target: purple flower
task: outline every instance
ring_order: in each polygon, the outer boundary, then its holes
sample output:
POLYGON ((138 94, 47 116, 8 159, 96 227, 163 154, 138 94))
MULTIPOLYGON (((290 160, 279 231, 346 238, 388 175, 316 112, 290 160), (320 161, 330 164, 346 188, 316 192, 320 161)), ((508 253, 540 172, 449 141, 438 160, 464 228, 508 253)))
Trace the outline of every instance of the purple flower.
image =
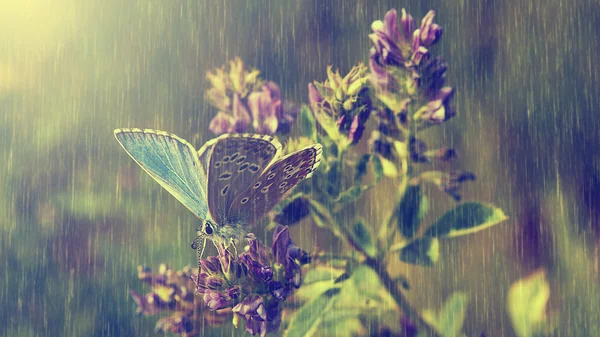
POLYGON ((215 275, 215 274, 219 275, 221 270, 219 258, 215 257, 212 256, 205 259, 201 259, 199 260, 200 268, 209 275, 215 275))
POLYGON ((269 251, 263 247, 262 243, 251 234, 247 239, 248 246, 237 258, 222 246, 218 250, 218 256, 200 259, 198 273, 190 277, 196 285, 197 293, 201 294, 206 307, 211 310, 221 310, 230 309, 234 314, 233 322, 237 326, 241 319, 246 320, 246 330, 255 335, 264 335, 278 330, 281 321, 282 303, 294 290, 300 286, 302 278, 300 265, 309 262, 310 256, 291 241, 287 227, 279 225, 275 230, 272 249, 269 251))
POLYGON ((473 173, 465 171, 453 171, 449 172, 433 171, 428 171, 420 174, 416 180, 426 181, 435 185, 442 191, 448 194, 457 201, 461 201, 461 196, 459 192, 462 183, 469 181, 473 181, 477 178, 473 173))
POLYGON ((442 148, 435 150, 428 150, 427 145, 422 141, 414 137, 409 140, 409 150, 411 158, 413 162, 422 163, 429 163, 434 160, 447 161, 452 159, 456 157, 456 151, 450 148, 442 148))
POLYGON ((216 310, 224 308, 230 305, 230 299, 219 291, 209 290, 203 293, 203 299, 207 306, 212 310, 216 310))
POLYGON ((400 33, 397 20, 397 13, 394 8, 386 13, 383 21, 377 21, 373 22, 372 27, 373 33, 368 36, 372 42, 375 53, 379 56, 380 60, 379 59, 380 64, 391 65, 399 67, 403 66, 406 61, 402 51, 401 47, 405 42, 400 33))
POLYGON ((414 119, 417 123, 421 123, 418 129, 423 129, 430 126, 442 123, 455 116, 456 114, 455 110, 450 105, 451 101, 453 97, 454 91, 451 87, 444 87, 437 92, 428 102, 415 113, 414 119))
POLYGON ((282 115, 283 108, 281 104, 279 87, 273 82, 266 82, 261 91, 251 93, 248 98, 248 105, 252 114, 253 121, 252 125, 255 131, 262 134, 274 134, 277 130, 279 122, 278 121, 278 117, 282 115))
POLYGON ((171 314, 158 320, 155 330, 182 334, 186 336, 197 336, 198 332, 194 328, 194 322, 200 319, 211 325, 222 324, 227 313, 211 311, 209 307, 205 305, 203 301, 194 301, 194 294, 197 283, 190 267, 176 271, 163 264, 159 269, 157 273, 153 273, 151 269, 146 267, 138 267, 138 276, 140 280, 152 286, 152 290, 147 295, 143 296, 130 289, 131 296, 138 306, 137 313, 147 315, 155 315, 167 311, 171 314))
POLYGON ((351 70, 343 79, 339 72, 334 72, 330 66, 327 70, 328 79, 322 83, 315 82, 308 85, 310 106, 316 119, 331 139, 341 147, 357 144, 363 134, 364 126, 372 111, 372 105, 367 84, 370 78, 366 74, 367 67, 360 63, 351 70))
POLYGON ((268 333, 273 333, 278 331, 281 321, 281 308, 277 305, 265 303, 263 297, 256 295, 250 295, 243 301, 237 304, 232 310, 235 315, 234 319, 234 323, 237 327, 240 319, 246 320, 246 331, 253 335, 257 335, 264 336, 268 333))
POLYGON ((428 47, 434 44, 438 41, 442 34, 442 28, 438 25, 433 22, 435 15, 435 11, 430 10, 422 20, 421 26, 419 30, 419 38, 423 46, 428 47))
POLYGON ((273 234, 273 243, 272 250, 276 263, 284 267, 286 282, 290 285, 296 288, 299 288, 301 284, 302 278, 300 267, 301 264, 309 263, 310 258, 308 253, 296 246, 291 239, 289 233, 289 227, 278 225, 273 234))
POLYGON ((413 33, 416 29, 416 25, 414 20, 412 16, 406 12, 406 11, 403 7, 402 12, 401 22, 403 29, 403 37, 404 41, 408 43, 412 39, 413 33))
POLYGON ((258 70, 246 71, 240 59, 236 59, 230 63, 230 70, 226 71, 225 67, 218 69, 213 73, 209 72, 207 76, 212 86, 207 92, 206 99, 220 111, 212 120, 209 126, 210 130, 217 135, 232 132, 240 133, 249 131, 251 126, 255 132, 263 134, 286 133, 290 131, 290 127, 296 119, 299 109, 289 102, 283 102, 279 86, 273 82, 268 81, 264 82, 258 77, 258 70))

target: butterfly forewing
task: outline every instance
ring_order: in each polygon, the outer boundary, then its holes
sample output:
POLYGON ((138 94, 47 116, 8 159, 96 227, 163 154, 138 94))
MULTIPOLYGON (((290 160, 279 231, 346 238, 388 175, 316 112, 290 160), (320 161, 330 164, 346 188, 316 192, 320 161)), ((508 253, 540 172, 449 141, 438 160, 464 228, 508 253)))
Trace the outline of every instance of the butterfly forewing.
POLYGON ((244 192, 238 195, 232 203, 227 214, 229 218, 244 222, 248 225, 252 226, 262 219, 267 213, 283 199, 285 195, 297 185, 305 178, 310 177, 319 164, 322 147, 319 143, 312 146, 296 152, 292 153, 277 161, 266 169, 244 192))
POLYGON ((227 210, 231 208, 233 200, 252 185, 268 165, 280 155, 281 147, 280 142, 269 136, 245 134, 226 134, 216 139, 214 143, 207 146, 211 148, 208 169, 208 200, 209 210, 213 219, 220 223, 229 220, 227 210))
POLYGON ((198 151, 197 153, 201 167, 202 167, 206 175, 207 177, 208 175, 208 168, 210 159, 210 155, 215 144, 217 140, 218 139, 212 139, 204 144, 198 151))
POLYGON ((116 129, 114 133, 116 138, 128 154, 149 174, 161 185, 199 218, 205 219, 208 211, 208 206, 206 202, 206 175, 200 166, 197 152, 192 145, 175 135, 162 131, 146 129, 116 129))

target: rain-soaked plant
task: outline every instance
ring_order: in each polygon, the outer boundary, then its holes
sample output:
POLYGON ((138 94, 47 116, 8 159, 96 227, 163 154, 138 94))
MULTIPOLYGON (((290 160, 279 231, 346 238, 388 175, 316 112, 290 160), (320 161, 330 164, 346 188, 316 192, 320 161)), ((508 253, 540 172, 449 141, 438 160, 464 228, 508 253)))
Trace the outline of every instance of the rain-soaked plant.
POLYGON ((142 313, 154 314, 163 309, 170 311, 172 315, 159 321, 158 328, 190 336, 198 335, 202 322, 221 323, 224 317, 230 317, 236 326, 243 321, 247 331, 254 335, 285 330, 285 336, 337 335, 342 336, 363 335, 412 336, 418 335, 461 336, 467 297, 464 293, 454 293, 437 313, 418 310, 409 303, 404 293, 410 287, 406 278, 388 269, 388 263, 392 258, 414 265, 433 266, 439 258, 439 240, 469 234, 489 227, 507 219, 501 210, 489 204, 474 202, 463 203, 448 211, 428 226, 423 226, 422 220, 428 211, 428 199, 421 189, 424 184, 433 184, 459 202, 461 184, 475 179, 475 175, 465 171, 428 170, 427 164, 455 160, 457 152, 447 147, 430 150, 421 138, 421 132, 446 122, 456 114, 452 106, 453 88, 446 86, 445 77, 448 67, 442 58, 432 56, 431 48, 441 39, 442 28, 433 21, 435 14, 432 10, 423 18, 420 25, 403 9, 400 21, 392 8, 381 21, 373 21, 369 65, 358 64, 344 75, 328 66, 326 79, 308 84, 309 104, 297 110, 282 102, 281 93, 277 84, 261 80, 257 70, 246 70, 239 59, 207 76, 213 87, 206 94, 208 101, 219 110, 210 124, 210 130, 217 134, 228 132, 252 132, 287 135, 287 153, 319 141, 324 147, 322 164, 309 181, 305 182, 274 211, 268 228, 275 228, 270 251, 255 237, 248 238, 246 249, 237 256, 226 250, 219 250, 218 255, 199 260, 198 272, 164 270, 156 277, 141 271, 140 278, 154 287, 146 297, 133 293, 142 313), (328 230, 344 244, 342 249, 329 252, 317 250, 311 256, 292 242, 287 226, 295 225, 302 220, 328 230), (384 182, 397 187, 394 195, 388 196, 396 200, 382 224, 371 223, 369 217, 359 214, 358 202, 369 202, 364 193, 381 186, 384 182), (368 150, 365 154, 356 145, 369 134, 368 150), (366 126, 370 120, 375 121, 375 131, 366 126), (294 130, 296 120, 300 128, 294 130))

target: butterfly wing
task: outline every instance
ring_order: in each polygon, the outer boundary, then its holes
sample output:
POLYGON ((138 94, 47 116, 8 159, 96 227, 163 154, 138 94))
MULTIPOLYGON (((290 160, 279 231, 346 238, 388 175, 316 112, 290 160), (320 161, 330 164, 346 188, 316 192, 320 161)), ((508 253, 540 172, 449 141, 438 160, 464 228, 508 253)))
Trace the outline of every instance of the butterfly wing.
POLYGON ((204 145, 211 150, 208 162, 208 201, 209 211, 213 219, 220 223, 224 223, 228 219, 227 212, 235 198, 249 187, 272 161, 280 156, 281 144, 272 137, 263 135, 245 134, 225 134, 204 145))
POLYGON ((253 226, 259 221, 282 200, 289 191, 290 191, 305 178, 310 177, 319 165, 322 151, 322 147, 319 143, 292 153, 277 161, 267 168, 243 193, 239 194, 232 203, 227 216, 235 220, 245 222, 248 226, 253 226))
POLYGON ((206 219, 208 208, 206 201, 206 175, 201 167, 197 153, 193 146, 186 141, 173 134, 161 131, 146 129, 116 129, 114 133, 117 140, 125 150, 143 169, 193 213, 199 218, 206 219))
POLYGON ((203 169, 206 176, 208 176, 208 171, 210 156, 212 152, 212 148, 213 148, 217 140, 218 139, 212 139, 204 144, 198 151, 197 153, 201 166, 203 169))

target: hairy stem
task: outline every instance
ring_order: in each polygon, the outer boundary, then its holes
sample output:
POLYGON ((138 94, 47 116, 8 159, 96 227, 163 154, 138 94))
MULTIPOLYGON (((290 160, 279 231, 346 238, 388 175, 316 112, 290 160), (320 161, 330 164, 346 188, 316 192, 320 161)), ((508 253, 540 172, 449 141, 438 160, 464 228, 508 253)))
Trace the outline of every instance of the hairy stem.
POLYGON ((377 259, 372 258, 365 255, 367 260, 363 263, 375 271, 379 277, 382 283, 405 315, 416 325, 420 332, 425 331, 427 336, 438 336, 437 331, 428 323, 423 319, 416 309, 412 307, 396 283, 387 271, 387 268, 377 259))

